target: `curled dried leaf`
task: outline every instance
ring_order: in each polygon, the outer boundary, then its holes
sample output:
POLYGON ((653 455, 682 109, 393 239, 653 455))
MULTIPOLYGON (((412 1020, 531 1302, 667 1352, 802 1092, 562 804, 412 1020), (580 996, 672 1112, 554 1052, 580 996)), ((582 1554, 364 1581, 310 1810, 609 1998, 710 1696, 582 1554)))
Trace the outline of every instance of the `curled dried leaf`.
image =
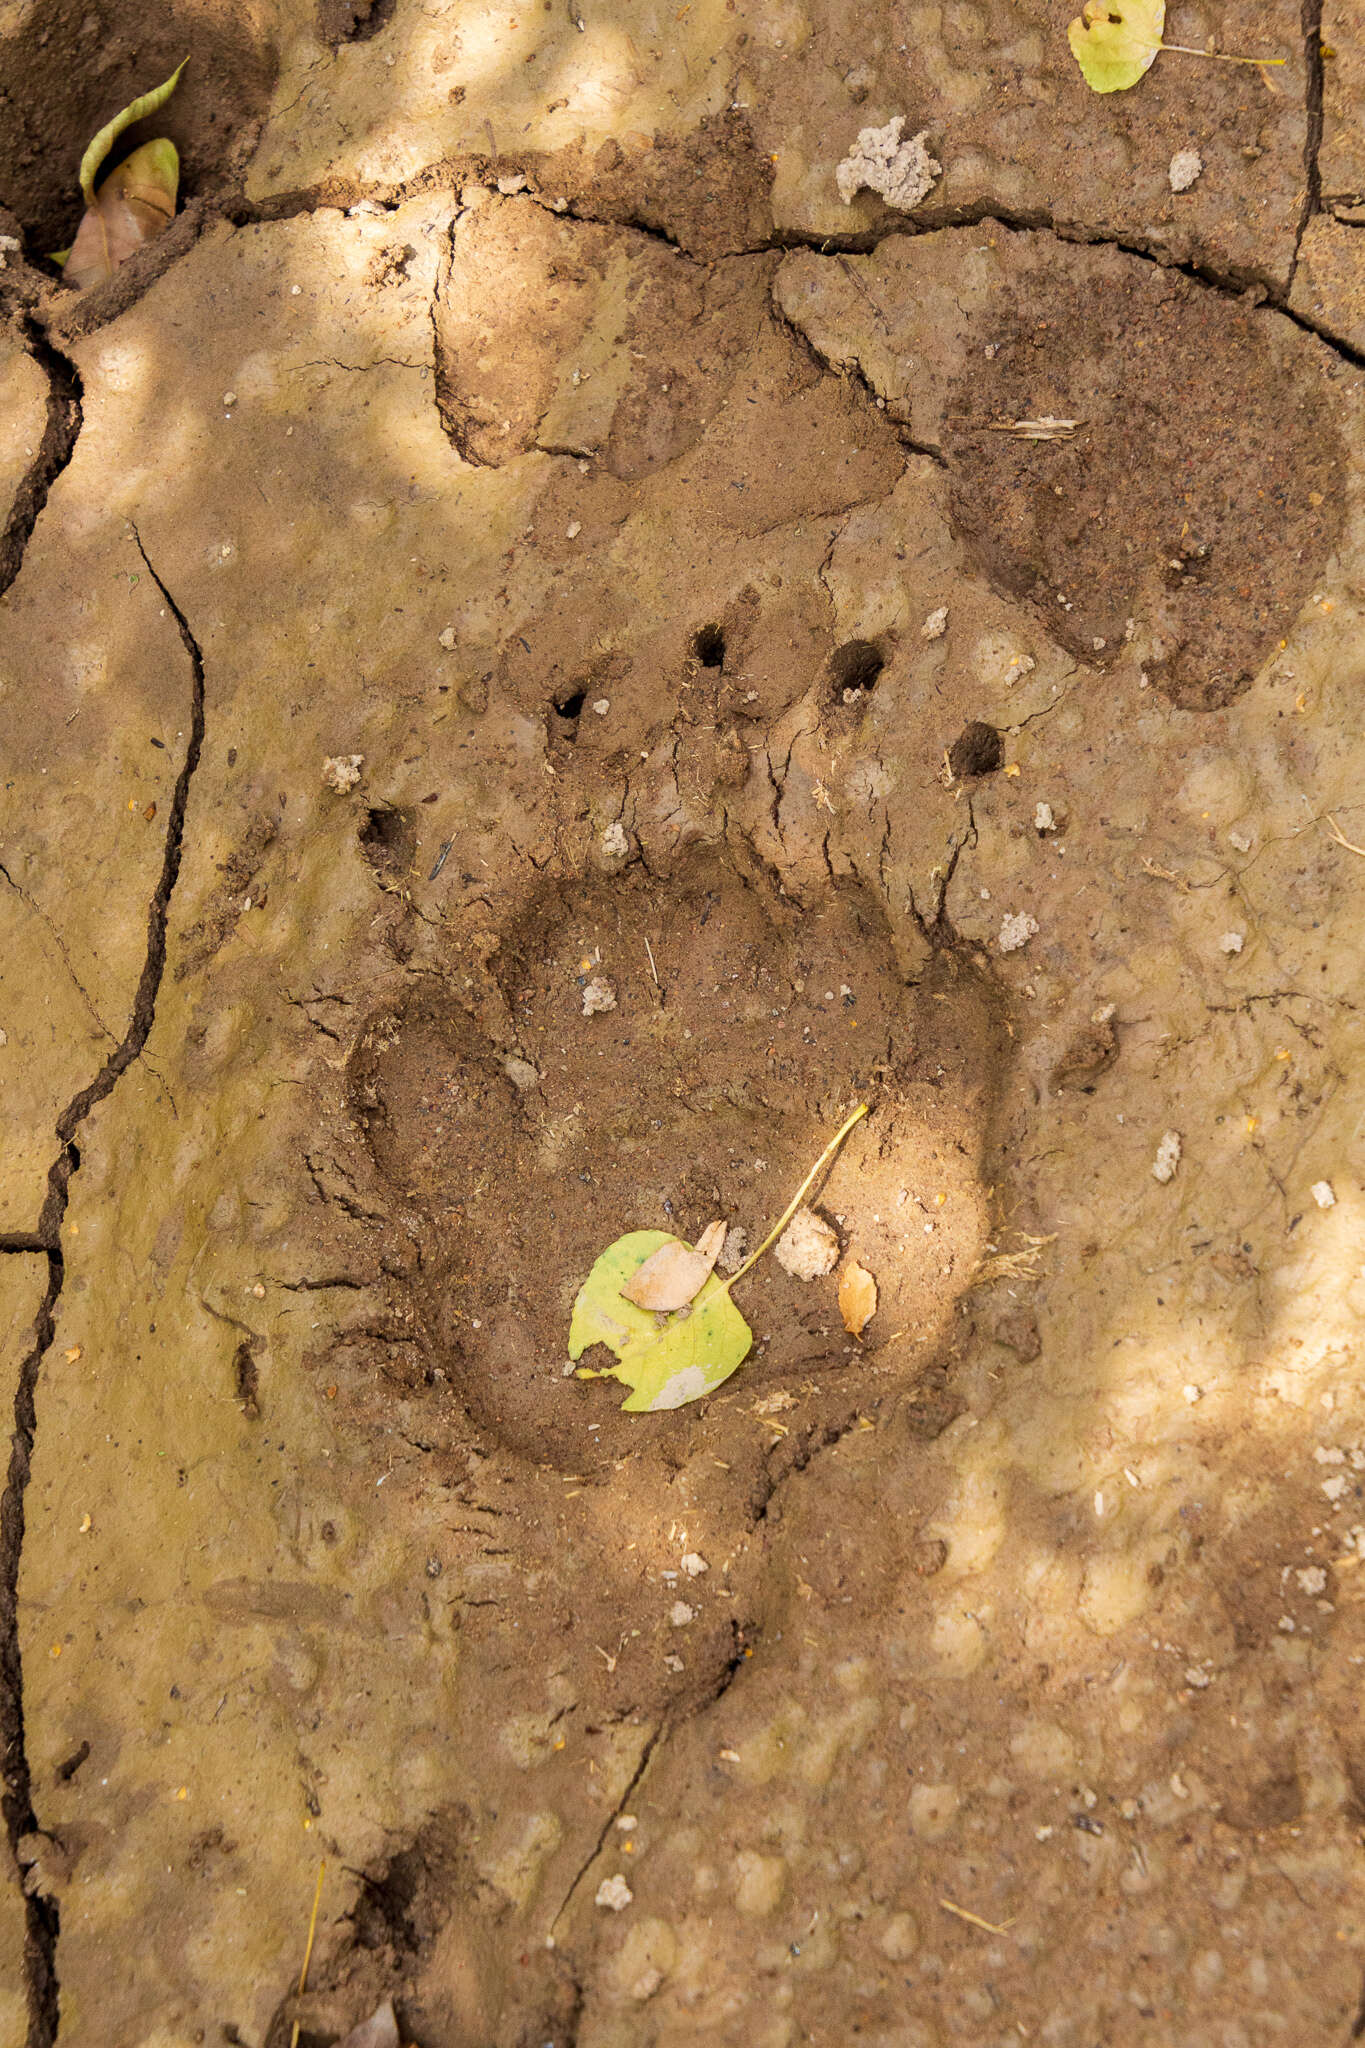
POLYGON ((841 1275, 838 1290, 838 1302, 845 1329, 854 1336, 860 1335, 876 1312, 878 1295, 875 1279, 860 1263, 853 1261, 845 1266, 841 1275))
POLYGON ((121 163, 100 186, 83 218, 64 267, 65 280, 79 290, 103 280, 142 245, 162 232, 174 217, 178 185, 179 160, 175 145, 164 138, 146 144, 121 163))
POLYGON ((674 1237, 664 1243, 643 1262, 619 1290, 623 1297, 642 1309, 663 1312, 678 1310, 693 1301, 712 1271, 726 1235, 726 1225, 723 1219, 710 1224, 693 1247, 674 1237))
POLYGON ((93 205, 95 197, 95 178, 114 143, 130 126, 160 109, 169 100, 189 59, 185 59, 163 84, 142 95, 126 106, 99 131, 89 144, 83 156, 79 174, 81 190, 88 206, 93 205))

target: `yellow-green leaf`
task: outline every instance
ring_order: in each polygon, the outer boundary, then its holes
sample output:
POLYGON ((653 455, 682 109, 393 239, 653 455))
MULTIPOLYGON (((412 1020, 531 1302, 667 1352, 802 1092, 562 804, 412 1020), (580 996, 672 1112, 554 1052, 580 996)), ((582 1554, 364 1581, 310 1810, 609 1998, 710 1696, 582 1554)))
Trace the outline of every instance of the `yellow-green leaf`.
POLYGON ((117 114, 98 132, 85 151, 80 168, 80 188, 88 206, 93 205, 95 180, 102 163, 119 136, 134 123, 159 110, 173 94, 188 59, 185 59, 162 85, 137 98, 117 114))
POLYGON ((569 1335, 569 1356, 576 1361, 591 1344, 605 1344, 619 1362, 608 1370, 631 1390, 622 1408, 633 1413, 676 1408, 713 1391, 732 1374, 750 1350, 753 1332, 731 1300, 727 1287, 711 1274, 691 1305, 664 1318, 635 1306, 619 1292, 643 1263, 663 1246, 679 1242, 670 1232, 642 1231, 624 1235, 601 1254, 576 1298, 569 1335))
POLYGON ((1131 88, 1144 76, 1160 50, 1165 18, 1165 0, 1087 0, 1081 15, 1069 22, 1068 41, 1088 85, 1097 93, 1107 93, 1131 88))

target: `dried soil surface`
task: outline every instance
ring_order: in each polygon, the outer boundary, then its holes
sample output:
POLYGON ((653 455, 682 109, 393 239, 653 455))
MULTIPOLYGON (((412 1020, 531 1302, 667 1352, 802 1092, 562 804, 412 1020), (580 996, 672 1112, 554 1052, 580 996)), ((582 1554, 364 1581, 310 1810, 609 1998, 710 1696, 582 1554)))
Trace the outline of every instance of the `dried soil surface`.
POLYGON ((11 1434, 0 1509, 0 2048, 332 2048, 387 1997, 416 2048, 952 2047, 1348 2048, 1365 2025, 1365 1396, 1365 1057, 1359 1007, 1365 597, 1360 4, 1168 9, 1170 40, 1286 57, 1277 75, 1165 54, 1131 95, 1089 95, 1065 47, 1065 9, 697 0, 682 9, 328 3, 322 10, 14 10, 0 21, 6 88, 1 372, 0 1355, 11 1434), (873 1320, 849 1337, 831 1276, 800 1282, 769 1257, 735 1288, 756 1348, 723 1389, 675 1412, 623 1415, 619 1383, 566 1369, 572 1300, 598 1252, 624 1231, 733 1223, 754 1246, 854 1105, 870 1109, 809 1199, 879 1288, 873 1320), (112 283, 77 299, 41 260, 72 228, 75 163, 91 129, 185 53, 183 215, 112 283), (859 130, 901 113, 944 168, 916 215, 839 197, 833 172, 859 130), (320 1862, 326 1865, 306 1991, 298 1976, 320 1862), (1175 196, 1168 165, 1189 147, 1205 169, 1175 196))

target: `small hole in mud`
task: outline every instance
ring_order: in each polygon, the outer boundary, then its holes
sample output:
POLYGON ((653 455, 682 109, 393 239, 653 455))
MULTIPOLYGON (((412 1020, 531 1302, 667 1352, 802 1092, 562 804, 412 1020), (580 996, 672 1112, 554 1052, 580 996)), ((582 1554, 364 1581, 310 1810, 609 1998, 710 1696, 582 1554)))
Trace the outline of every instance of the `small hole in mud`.
POLYGON ((885 666, 885 657, 875 643, 864 639, 854 639, 842 644, 831 655, 828 667, 830 693, 837 703, 847 703, 874 688, 885 666))
POLYGON ((58 1783, 68 1784, 91 1754, 91 1744, 88 1739, 82 1741, 78 1748, 57 1766, 54 1775, 58 1783))
POLYGON ((703 667, 720 668, 723 664, 725 653, 725 638, 722 628, 715 622, 700 628, 693 636, 692 651, 694 657, 703 667))
POLYGON ((994 727, 982 721, 971 721, 963 729, 949 751, 949 765, 956 778, 978 777, 998 771, 1003 762, 1003 744, 1000 732, 994 727))
POLYGON ((318 12, 318 25, 322 39, 329 43, 363 42, 373 38, 388 24, 395 12, 396 0, 321 0, 318 12))
POLYGON ((253 1342, 247 1338, 240 1343, 234 1357, 233 1366, 236 1397, 247 1420, 260 1419, 259 1391, 259 1371, 255 1359, 253 1342))
POLYGON ((586 699, 586 690, 580 687, 555 699, 553 705, 554 718, 553 725, 561 737, 572 739, 576 737, 577 727, 586 699))
POLYGON ((362 853, 379 880, 389 882, 407 875, 411 871, 416 849, 415 814, 411 809, 388 806, 378 806, 369 809, 357 835, 362 853))

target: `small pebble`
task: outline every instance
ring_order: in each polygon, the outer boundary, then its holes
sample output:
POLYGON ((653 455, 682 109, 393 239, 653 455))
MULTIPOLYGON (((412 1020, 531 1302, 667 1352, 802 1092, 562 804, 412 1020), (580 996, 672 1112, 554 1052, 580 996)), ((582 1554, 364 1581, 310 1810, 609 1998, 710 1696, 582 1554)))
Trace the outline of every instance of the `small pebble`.
POLYGON ((583 990, 582 1013, 585 1018, 611 1011, 617 1007, 617 996, 610 984, 601 977, 594 977, 583 990))
POLYGON ((1321 1209, 1325 1210, 1335 1206, 1336 1199, 1333 1187, 1329 1182, 1324 1180, 1312 1184, 1311 1193, 1315 1204, 1321 1209))
POLYGON ((1022 949, 1039 930, 1038 922, 1027 912, 1007 914, 1003 919, 999 935, 999 944, 1002 954, 1022 949))
POLYGON ((1171 1182, 1182 1157, 1182 1140, 1179 1133, 1168 1130, 1161 1139, 1152 1168, 1153 1177, 1163 1184, 1171 1182))
POLYGON ((1201 175, 1204 168, 1203 160, 1197 151, 1190 147, 1175 153, 1170 162, 1168 177, 1171 191, 1178 194, 1189 189, 1201 175))

